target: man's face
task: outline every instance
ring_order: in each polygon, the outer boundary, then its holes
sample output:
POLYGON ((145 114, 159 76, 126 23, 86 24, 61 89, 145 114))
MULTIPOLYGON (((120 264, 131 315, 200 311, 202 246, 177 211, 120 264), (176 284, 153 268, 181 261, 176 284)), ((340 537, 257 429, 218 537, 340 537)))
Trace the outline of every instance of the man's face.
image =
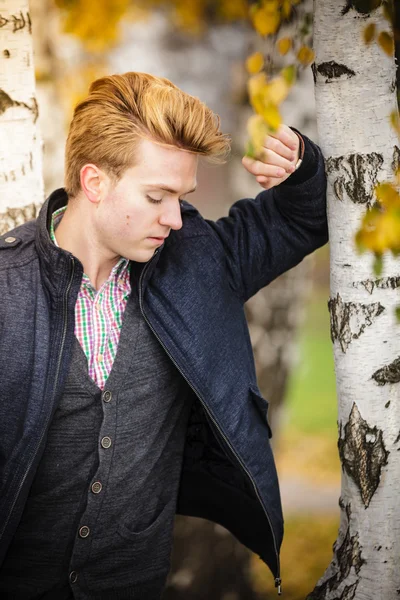
POLYGON ((111 252, 137 262, 147 262, 164 240, 155 238, 166 238, 170 233, 171 229, 178 230, 182 227, 180 201, 196 187, 196 180, 198 157, 194 154, 175 148, 161 146, 147 139, 142 139, 137 149, 138 163, 133 167, 128 169, 116 185, 108 184, 106 193, 94 212, 96 227, 102 248, 107 254, 111 252))

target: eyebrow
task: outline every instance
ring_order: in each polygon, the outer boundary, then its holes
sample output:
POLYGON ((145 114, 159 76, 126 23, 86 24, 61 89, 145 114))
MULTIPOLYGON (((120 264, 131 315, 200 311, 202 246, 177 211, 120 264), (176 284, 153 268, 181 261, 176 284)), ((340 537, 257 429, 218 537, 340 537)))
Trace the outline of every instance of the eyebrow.
MULTIPOLYGON (((147 187, 151 187, 154 188, 156 187, 162 190, 172 194, 179 194, 179 191, 173 189, 163 184, 147 184, 146 188, 147 187)), ((186 192, 184 192, 184 194, 188 194, 193 192, 197 189, 196 188, 195 186, 194 188, 186 192)))

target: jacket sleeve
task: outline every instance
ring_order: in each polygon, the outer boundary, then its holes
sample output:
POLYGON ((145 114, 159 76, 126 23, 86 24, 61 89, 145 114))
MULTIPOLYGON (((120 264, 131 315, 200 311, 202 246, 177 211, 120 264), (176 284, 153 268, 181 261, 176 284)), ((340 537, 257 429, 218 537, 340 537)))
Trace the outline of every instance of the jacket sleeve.
POLYGON ((301 262, 303 258, 328 241, 328 231, 326 209, 326 181, 324 160, 319 147, 303 135, 306 146, 305 159, 300 168, 283 183, 269 190, 264 190, 254 199, 242 199, 232 205, 228 215, 215 221, 207 220, 216 241, 225 255, 230 283, 236 293, 245 302, 258 291, 284 272, 301 262))

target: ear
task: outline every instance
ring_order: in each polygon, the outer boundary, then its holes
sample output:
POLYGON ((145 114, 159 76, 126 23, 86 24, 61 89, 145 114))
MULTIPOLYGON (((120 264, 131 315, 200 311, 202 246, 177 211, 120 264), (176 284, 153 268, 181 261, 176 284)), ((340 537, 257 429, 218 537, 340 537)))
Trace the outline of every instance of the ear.
POLYGON ((105 197, 108 183, 108 175, 94 164, 86 164, 81 168, 80 175, 80 181, 82 190, 90 202, 97 204, 105 197))

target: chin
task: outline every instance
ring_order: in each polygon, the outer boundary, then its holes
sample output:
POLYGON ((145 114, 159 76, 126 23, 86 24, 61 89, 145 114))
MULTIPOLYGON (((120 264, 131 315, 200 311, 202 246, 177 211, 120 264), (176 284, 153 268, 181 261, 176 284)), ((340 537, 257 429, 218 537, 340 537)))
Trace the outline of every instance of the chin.
POLYGON ((147 262, 154 256, 155 248, 150 250, 145 250, 133 252, 126 252, 125 254, 121 254, 121 256, 123 256, 129 260, 132 261, 136 262, 143 263, 147 262))

